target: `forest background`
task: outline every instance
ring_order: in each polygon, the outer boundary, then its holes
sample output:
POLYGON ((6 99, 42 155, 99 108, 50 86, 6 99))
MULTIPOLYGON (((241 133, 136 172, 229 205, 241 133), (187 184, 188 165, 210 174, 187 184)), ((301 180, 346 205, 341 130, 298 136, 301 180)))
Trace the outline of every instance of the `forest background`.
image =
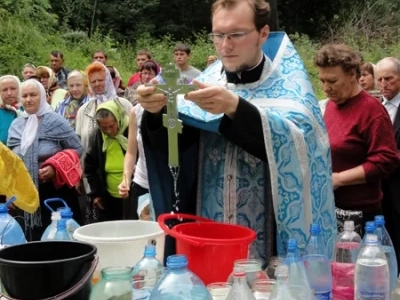
MULTIPOLYGON (((49 65, 49 51, 59 50, 64 53, 66 67, 70 69, 83 68, 90 62, 92 52, 97 49, 103 49, 109 55, 109 64, 117 67, 124 81, 136 70, 136 50, 143 48, 150 49, 157 61, 162 65, 172 60, 172 50, 177 41, 189 42, 192 49, 191 64, 200 69, 204 68, 207 55, 216 54, 212 43, 208 41, 207 36, 211 29, 210 10, 213 0, 10 0, 0 0, 0 74, 21 74, 22 65, 29 62, 37 65, 49 65)), ((271 29, 286 31, 290 36, 301 56, 311 77, 315 91, 320 99, 324 97, 313 62, 314 54, 323 44, 333 42, 344 42, 361 52, 365 60, 374 62, 386 56, 400 57, 400 0, 270 0, 270 4, 273 9, 271 29)))

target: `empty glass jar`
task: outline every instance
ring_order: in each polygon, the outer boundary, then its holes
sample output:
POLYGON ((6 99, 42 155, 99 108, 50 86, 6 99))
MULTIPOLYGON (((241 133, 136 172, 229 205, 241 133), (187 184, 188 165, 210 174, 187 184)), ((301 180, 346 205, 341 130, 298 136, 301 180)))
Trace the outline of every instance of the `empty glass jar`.
MULTIPOLYGON (((246 281, 249 287, 250 289, 256 280, 265 279, 269 279, 267 275, 262 269, 262 262, 256 259, 242 259, 240 260, 235 261, 234 266, 235 267, 243 267, 246 273, 246 281)), ((233 282, 233 278, 232 273, 227 281, 232 284, 233 282)))

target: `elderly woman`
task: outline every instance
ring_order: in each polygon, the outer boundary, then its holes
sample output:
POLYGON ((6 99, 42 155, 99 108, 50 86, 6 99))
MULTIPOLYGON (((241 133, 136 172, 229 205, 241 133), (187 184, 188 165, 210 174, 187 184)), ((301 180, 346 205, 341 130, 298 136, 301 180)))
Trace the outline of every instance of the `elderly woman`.
MULTIPOLYGON (((381 181, 389 175, 399 166, 400 162, 395 143, 391 121, 384 107, 373 97, 363 90, 358 83, 360 75, 360 56, 348 46, 341 44, 339 45, 327 45, 318 51, 315 58, 315 63, 318 68, 319 76, 324 91, 328 98, 325 108, 324 117, 329 137, 332 152, 333 184, 335 191, 335 201, 337 208, 348 211, 355 216, 360 216, 355 221, 362 230, 366 221, 373 220, 374 216, 381 212, 381 202, 382 198, 381 181)), ((339 215, 345 212, 338 210, 339 215)))
POLYGON ((47 101, 51 106, 55 110, 59 103, 66 97, 67 91, 63 89, 58 85, 56 77, 52 69, 48 67, 44 66, 39 66, 35 71, 35 75, 40 81, 44 87, 46 91, 47 97, 47 101))
POLYGON ((132 104, 124 98, 118 97, 109 70, 101 63, 96 61, 90 64, 86 69, 90 91, 92 96, 89 101, 80 108, 77 115, 76 124, 76 131, 81 140, 83 146, 86 151, 89 145, 89 137, 93 131, 97 128, 97 122, 95 117, 97 108, 99 105, 109 100, 118 99, 124 108, 127 114, 129 114, 132 104))
POLYGON ((82 72, 77 70, 72 70, 68 75, 67 79, 67 83, 69 95, 66 99, 62 101, 56 109, 56 112, 65 118, 70 124, 75 131, 76 120, 77 114, 80 107, 89 101, 88 88, 88 83, 86 74, 82 72))
POLYGON ((29 79, 36 74, 35 73, 36 67, 32 64, 28 63, 23 66, 22 73, 23 80, 25 81, 29 79))
POLYGON ((25 227, 30 227, 31 235, 27 235, 28 240, 39 240, 42 234, 51 221, 50 211, 43 205, 43 201, 49 198, 58 197, 64 199, 71 208, 74 214, 74 219, 81 223, 81 216, 75 188, 71 184, 74 168, 70 166, 79 167, 79 158, 83 150, 78 138, 67 121, 59 115, 55 113, 47 102, 45 89, 38 81, 30 79, 22 83, 21 99, 25 112, 23 116, 14 120, 10 128, 7 144, 11 150, 21 157, 33 180, 38 190, 40 199, 40 207, 34 214, 24 213, 25 227), (57 160, 63 152, 68 154, 63 157, 64 165, 68 165, 68 169, 63 169, 62 161, 57 165, 57 160))
POLYGON ((375 78, 375 65, 371 63, 363 63, 361 67, 361 75, 359 79, 359 83, 362 88, 367 92, 373 96, 379 99, 381 98, 381 94, 378 88, 377 81, 375 78))
POLYGON ((100 210, 100 221, 122 220, 123 214, 123 200, 119 194, 118 185, 122 181, 123 177, 124 156, 128 146, 128 130, 129 118, 118 100, 111 100, 98 106, 95 117, 99 127, 95 130, 91 136, 90 145, 85 158, 85 174, 90 187, 91 206, 100 210))
POLYGON ((8 75, 0 77, 0 138, 0 142, 6 145, 8 135, 8 131, 11 124, 14 119, 22 112, 19 105, 20 99, 20 80, 16 76, 8 75))

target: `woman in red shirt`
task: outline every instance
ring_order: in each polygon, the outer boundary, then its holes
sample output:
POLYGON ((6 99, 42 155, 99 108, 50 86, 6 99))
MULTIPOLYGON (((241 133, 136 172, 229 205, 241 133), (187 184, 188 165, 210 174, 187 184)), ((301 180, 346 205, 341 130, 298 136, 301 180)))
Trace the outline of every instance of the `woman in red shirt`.
POLYGON ((360 75, 361 56, 346 45, 340 44, 338 45, 327 45, 318 51, 315 58, 315 63, 318 68, 320 80, 328 99, 325 105, 324 117, 330 141, 332 157, 332 179, 335 192, 335 199, 336 207, 343 210, 358 211, 360 216, 358 227, 362 232, 366 221, 373 220, 374 216, 381 213, 381 202, 382 198, 381 181, 394 171, 400 164, 391 123, 389 116, 383 105, 361 88, 358 82, 360 75))

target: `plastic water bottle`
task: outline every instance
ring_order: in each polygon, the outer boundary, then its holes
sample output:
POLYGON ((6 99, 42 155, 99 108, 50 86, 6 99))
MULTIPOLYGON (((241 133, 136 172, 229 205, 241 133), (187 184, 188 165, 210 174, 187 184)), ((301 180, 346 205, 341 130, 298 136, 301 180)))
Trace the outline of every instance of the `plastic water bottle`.
POLYGON ((101 270, 101 280, 96 283, 92 288, 90 294, 89 300, 132 300, 132 287, 130 282, 132 269, 128 267, 109 267, 101 270))
POLYGON ((399 280, 398 278, 396 288, 392 291, 391 298, 389 299, 394 300, 400 300, 400 278, 399 280))
POLYGON ((272 292, 270 296, 267 300, 295 300, 295 299, 291 294, 288 284, 289 270, 287 265, 279 265, 276 270, 275 274, 276 280, 277 281, 272 292))
POLYGON ((53 240, 55 235, 57 231, 57 221, 61 219, 61 215, 59 211, 53 211, 51 217, 52 222, 51 223, 46 229, 41 238, 41 241, 49 240, 53 240))
POLYGON ((344 231, 339 236, 335 248, 334 262, 331 264, 332 270, 333 281, 332 294, 333 299, 354 300, 354 276, 355 266, 361 243, 361 238, 354 230, 354 221, 345 221, 344 226, 344 231))
POLYGON ((233 279, 233 283, 227 298, 225 299, 228 300, 240 300, 244 299, 249 300, 256 300, 256 299, 249 287, 247 282, 246 279, 246 272, 244 267, 240 266, 235 266, 232 275, 233 279))
POLYGON ((8 246, 21 244, 26 243, 26 239, 23 231, 20 225, 12 216, 8 214, 8 206, 17 199, 16 197, 12 197, 5 203, 0 204, 0 244, 4 246, 8 246))
POLYGON ((311 298, 310 285, 308 279, 307 274, 303 260, 300 256, 297 245, 297 239, 289 239, 287 246, 288 251, 287 256, 284 262, 288 267, 289 273, 289 277, 288 281, 289 285, 297 289, 297 293, 300 299, 307 300, 311 298))
POLYGON ((156 249, 154 245, 146 245, 143 258, 133 267, 132 275, 133 295, 133 300, 143 300, 148 299, 153 288, 158 281, 162 277, 164 270, 162 263, 156 258, 156 249))
POLYGON ((199 299, 204 300, 212 300, 212 297, 203 282, 193 273, 187 268, 188 262, 185 255, 172 255, 167 258, 167 270, 166 272, 155 286, 152 291, 149 298, 151 300, 165 300, 176 299, 195 300, 199 299))
POLYGON ((374 299, 385 300, 390 300, 390 295, 389 270, 386 256, 380 243, 379 243, 377 235, 372 234, 367 236, 365 245, 360 252, 357 260, 355 272, 355 295, 354 299, 361 300, 370 300, 374 299))
POLYGON ((66 220, 67 228, 67 230, 71 237, 73 237, 73 232, 74 234, 75 230, 79 228, 80 226, 73 218, 73 214, 71 208, 67 207, 62 207, 64 208, 59 208, 56 210, 60 212, 61 218, 66 220))
POLYGON ((375 222, 371 221, 368 222, 366 222, 365 229, 365 231, 363 239, 361 245, 360 249, 361 248, 366 245, 365 244, 365 243, 368 237, 368 235, 375 234, 376 234, 376 227, 375 222))
POLYGON ((331 263, 329 259, 326 255, 326 249, 322 239, 320 236, 321 228, 319 224, 315 223, 310 225, 310 237, 306 246, 304 250, 303 258, 304 262, 311 288, 314 290, 316 298, 319 300, 331 300, 332 282, 332 278, 331 263))
POLYGON ((398 275, 398 268, 396 254, 390 237, 385 227, 385 223, 384 216, 380 215, 376 216, 375 215, 376 234, 386 256, 388 264, 390 277, 390 291, 393 291, 395 289, 398 275))
POLYGON ((57 229, 55 234, 53 240, 63 240, 68 241, 72 240, 71 236, 70 235, 67 231, 66 219, 59 219, 57 222, 57 229))

